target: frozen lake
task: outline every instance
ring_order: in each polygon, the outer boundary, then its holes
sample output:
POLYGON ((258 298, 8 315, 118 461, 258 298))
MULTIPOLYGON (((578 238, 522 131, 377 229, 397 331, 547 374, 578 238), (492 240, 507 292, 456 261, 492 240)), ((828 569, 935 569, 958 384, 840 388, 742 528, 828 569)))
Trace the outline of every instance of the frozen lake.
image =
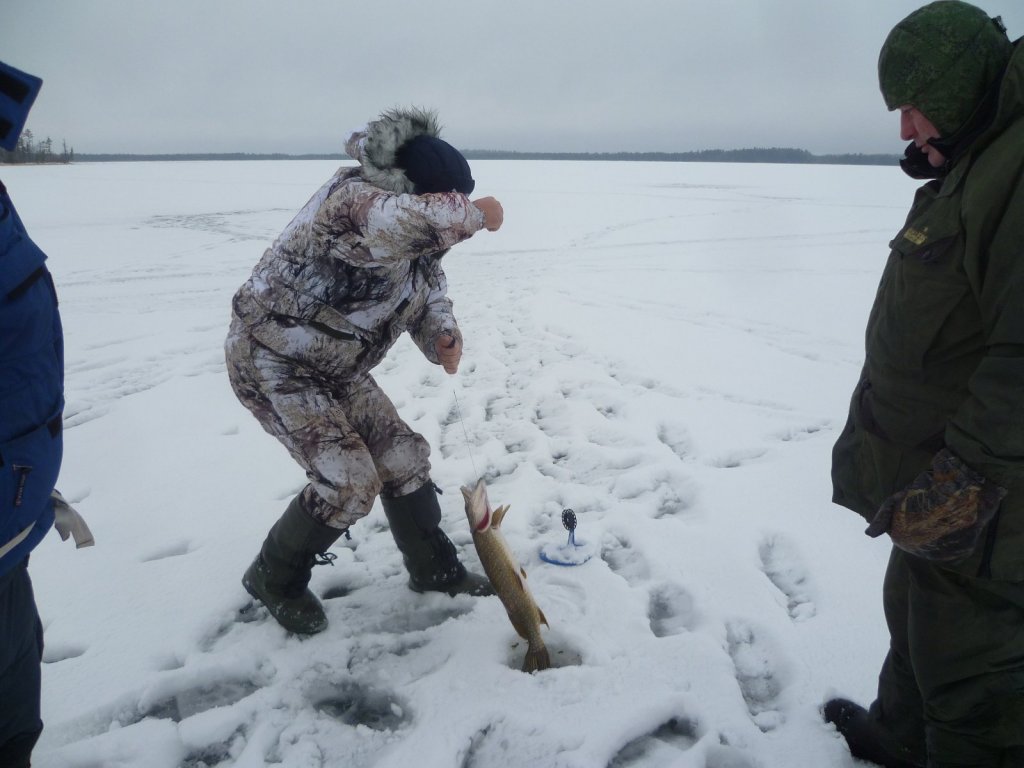
POLYGON ((524 650, 497 600, 413 595, 378 505, 336 548, 336 567, 315 569, 312 588, 324 598, 331 628, 308 640, 289 635, 249 600, 238 581, 270 525, 306 479, 282 449, 233 398, 221 354, 233 294, 274 237, 337 166, 331 161, 90 164, 0 169, 29 232, 48 253, 60 296, 67 343, 66 455, 59 487, 89 521, 98 546, 79 552, 52 533, 32 556, 31 571, 46 632, 42 737, 33 764, 45 768, 253 766, 655 767, 734 768, 853 767, 843 741, 820 721, 819 705, 835 693, 869 703, 888 642, 879 599, 888 541, 867 539, 860 518, 830 503, 830 453, 863 359, 863 329, 891 238, 902 224, 915 184, 894 167, 474 161, 477 192, 503 201, 506 225, 454 248, 443 261, 466 345, 460 374, 449 378, 403 339, 375 373, 407 421, 428 438, 447 529, 469 566, 478 566, 457 488, 483 474, 495 504, 511 504, 504 530, 551 625, 544 633, 557 667, 532 676, 517 671, 524 650), (538 560, 539 546, 564 539, 559 512, 574 508, 581 537, 596 543, 599 554, 579 568, 557 568, 538 560))

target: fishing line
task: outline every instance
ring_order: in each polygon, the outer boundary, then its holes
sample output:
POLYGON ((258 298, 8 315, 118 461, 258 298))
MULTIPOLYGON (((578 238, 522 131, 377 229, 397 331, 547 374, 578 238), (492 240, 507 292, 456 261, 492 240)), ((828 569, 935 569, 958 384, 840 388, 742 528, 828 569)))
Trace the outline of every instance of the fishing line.
POLYGON ((476 468, 473 453, 472 446, 470 442, 467 430, 462 415, 461 409, 455 388, 453 386, 453 394, 456 408, 456 412, 463 431, 467 446, 467 448, 473 469, 474 477, 479 478, 480 476, 476 468))

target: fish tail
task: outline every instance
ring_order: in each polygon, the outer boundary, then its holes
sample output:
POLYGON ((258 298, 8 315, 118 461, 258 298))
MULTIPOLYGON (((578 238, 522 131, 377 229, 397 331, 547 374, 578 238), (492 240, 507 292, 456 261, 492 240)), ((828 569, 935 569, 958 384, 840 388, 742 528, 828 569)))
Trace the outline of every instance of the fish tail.
POLYGON ((543 645, 538 648, 530 647, 527 651, 522 670, 524 672, 530 673, 550 668, 551 664, 548 649, 543 645))

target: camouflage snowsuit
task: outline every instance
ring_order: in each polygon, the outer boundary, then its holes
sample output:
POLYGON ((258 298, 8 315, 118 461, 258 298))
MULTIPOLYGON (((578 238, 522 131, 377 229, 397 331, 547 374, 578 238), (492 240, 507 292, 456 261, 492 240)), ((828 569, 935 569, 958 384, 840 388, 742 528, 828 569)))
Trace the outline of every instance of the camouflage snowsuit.
POLYGON ((378 493, 393 497, 409 494, 429 482, 429 444, 406 424, 370 374, 404 330, 408 331, 427 359, 437 364, 435 342, 441 334, 459 335, 440 261, 446 250, 484 228, 484 214, 459 192, 415 195, 399 169, 393 168, 394 150, 423 127, 412 120, 389 126, 385 136, 377 122, 352 135, 345 148, 361 165, 340 169, 303 208, 265 254, 233 299, 233 317, 226 345, 227 372, 236 395, 270 434, 280 439, 311 481, 302 494, 312 516, 336 528, 346 528, 368 513, 378 493))

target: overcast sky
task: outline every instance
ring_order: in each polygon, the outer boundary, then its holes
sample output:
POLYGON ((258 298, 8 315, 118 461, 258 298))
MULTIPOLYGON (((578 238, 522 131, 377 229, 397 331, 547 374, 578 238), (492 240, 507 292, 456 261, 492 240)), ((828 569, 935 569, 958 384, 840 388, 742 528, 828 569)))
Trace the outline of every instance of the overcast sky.
MULTIPOLYGON (((901 152, 896 116, 886 112, 876 86, 877 53, 890 27, 923 3, 918 0, 497 0, 363 0, 0 0, 0 60, 42 77, 45 84, 27 125, 38 136, 64 140, 78 152, 341 152, 348 133, 392 105, 415 104, 438 109, 446 139, 464 149, 575 151, 674 151, 762 146, 797 147, 820 153, 901 152)), ((1012 39, 1024 35, 1024 1, 990 0, 980 6, 1004 19, 1012 39)))

